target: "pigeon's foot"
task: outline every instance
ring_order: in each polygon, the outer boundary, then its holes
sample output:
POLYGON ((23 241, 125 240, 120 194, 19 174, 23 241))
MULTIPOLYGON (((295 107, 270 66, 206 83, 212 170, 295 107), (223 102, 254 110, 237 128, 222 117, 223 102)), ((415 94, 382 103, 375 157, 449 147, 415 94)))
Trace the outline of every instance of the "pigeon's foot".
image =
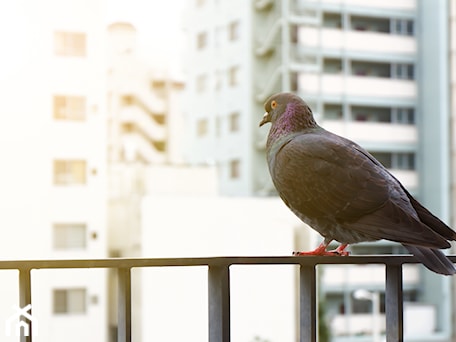
POLYGON ((347 248, 348 244, 341 244, 337 249, 329 251, 326 251, 327 245, 329 245, 325 243, 321 243, 315 250, 306 252, 293 252, 294 257, 295 256, 348 256, 349 252, 345 250, 347 248))

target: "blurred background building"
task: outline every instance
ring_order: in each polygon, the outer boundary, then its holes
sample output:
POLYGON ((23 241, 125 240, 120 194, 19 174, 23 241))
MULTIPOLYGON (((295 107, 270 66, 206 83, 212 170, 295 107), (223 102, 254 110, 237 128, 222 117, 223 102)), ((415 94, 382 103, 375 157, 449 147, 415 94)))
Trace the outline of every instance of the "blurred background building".
MULTIPOLYGON (((196 1, 189 7, 186 19, 189 47, 186 90, 188 97, 185 108, 189 138, 187 158, 193 164, 210 163, 217 165, 221 193, 228 195, 256 195, 275 194, 264 160, 266 129, 258 130, 258 123, 264 111, 263 104, 268 96, 277 91, 293 91, 307 100, 320 124, 327 129, 357 141, 378 159, 423 203, 446 222, 450 223, 450 136, 449 83, 449 1, 388 0, 384 1, 335 0, 253 0, 247 7, 244 1, 220 1, 196 1)), ((359 288, 380 294, 380 311, 384 312, 384 268, 375 266, 326 266, 323 271, 321 287, 334 341, 371 341, 372 301, 358 300, 352 294, 359 288)), ((410 341, 451 341, 451 302, 444 299, 451 293, 450 279, 429 274, 422 266, 409 266, 404 274, 406 306, 405 317, 413 317, 415 331, 406 328, 410 341)), ((403 253, 401 246, 383 241, 375 244, 361 244, 351 247, 354 254, 403 253)))
MULTIPOLYGON (((0 108, 0 153, 2 160, 0 183, 0 214, 1 220, 0 259, 104 258, 106 254, 106 179, 107 164, 106 151, 106 123, 105 46, 102 1, 67 1, 47 0, 38 2, 31 1, 1 2, 0 7, 0 40, 3 46, 0 61, 0 90, 3 95, 0 108)), ((79 270, 45 271, 37 270, 32 272, 33 283, 33 315, 40 318, 40 338, 44 341, 105 341, 107 336, 106 285, 106 273, 102 270, 79 270)), ((17 337, 6 337, 4 321, 15 312, 11 307, 18 304, 17 272, 0 272, 2 290, 0 296, 0 340, 5 341, 17 341, 17 337)))

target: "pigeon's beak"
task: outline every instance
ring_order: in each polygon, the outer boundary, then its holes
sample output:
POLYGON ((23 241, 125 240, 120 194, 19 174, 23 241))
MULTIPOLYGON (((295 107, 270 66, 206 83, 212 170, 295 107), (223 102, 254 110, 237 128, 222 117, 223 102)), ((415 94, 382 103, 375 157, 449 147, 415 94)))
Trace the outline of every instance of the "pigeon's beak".
POLYGON ((267 112, 265 112, 262 119, 259 124, 259 127, 263 126, 266 123, 270 121, 269 118, 269 113, 267 112))

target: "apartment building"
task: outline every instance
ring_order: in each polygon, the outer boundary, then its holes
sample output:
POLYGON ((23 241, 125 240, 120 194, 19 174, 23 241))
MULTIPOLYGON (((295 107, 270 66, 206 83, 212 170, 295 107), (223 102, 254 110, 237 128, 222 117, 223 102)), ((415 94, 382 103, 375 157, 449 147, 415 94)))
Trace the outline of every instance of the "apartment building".
MULTIPOLYGON (((258 0, 246 1, 199 0, 190 3, 186 17, 189 46, 188 78, 186 110, 188 139, 188 158, 194 164, 211 163, 218 166, 221 193, 232 195, 256 195, 275 194, 264 160, 266 130, 257 129, 263 111, 262 105, 269 95, 278 91, 291 91, 300 95, 309 103, 319 123, 329 130, 357 141, 375 156, 423 203, 446 222, 450 221, 450 163, 448 25, 449 1, 403 0, 372 1, 346 0, 258 0)), ((334 266, 323 270, 322 289, 334 341, 371 341, 372 330, 369 324, 372 313, 372 302, 354 298, 354 291, 361 288, 380 295, 380 316, 384 309, 383 267, 366 266, 341 268, 334 266)), ((445 296, 451 294, 449 278, 435 276, 420 266, 409 266, 404 274, 405 292, 407 300, 406 317, 413 317, 415 329, 405 327, 410 341, 451 341, 451 305, 445 296)), ((353 253, 404 253, 396 244, 381 241, 375 244, 362 244, 352 247, 353 253)))
POLYGON ((107 139, 109 194, 109 247, 111 255, 137 256, 140 251, 140 209, 142 198, 146 192, 148 171, 149 166, 166 165, 179 165, 183 164, 182 153, 182 133, 183 127, 180 109, 180 98, 184 85, 180 78, 164 69, 156 67, 137 53, 137 29, 129 22, 113 22, 107 29, 108 44, 107 49, 107 105, 108 114, 107 125, 108 135, 107 139))
MULTIPOLYGON (((2 158, 0 213, 3 234, 0 244, 0 257, 4 259, 97 258, 106 256, 106 120, 104 70, 104 31, 101 1, 63 1, 47 0, 38 2, 30 1, 5 2, 0 5, 0 40, 2 44, 2 56, 0 60, 0 88, 2 95, 0 114, 0 147, 2 158)), ((39 327, 37 341, 104 341, 106 337, 106 283, 104 270, 66 270, 44 271, 32 271, 33 317, 39 327)), ((16 312, 12 307, 18 303, 17 272, 0 273, 3 285, 0 300, 0 340, 5 341, 16 341, 15 332, 8 338, 4 322, 16 312)))

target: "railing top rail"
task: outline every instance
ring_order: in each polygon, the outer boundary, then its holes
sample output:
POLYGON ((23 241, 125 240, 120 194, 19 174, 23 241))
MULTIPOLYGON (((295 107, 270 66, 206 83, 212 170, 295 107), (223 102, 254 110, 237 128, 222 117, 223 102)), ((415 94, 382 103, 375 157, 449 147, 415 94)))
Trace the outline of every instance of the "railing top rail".
MULTIPOLYGON (((70 259, 48 260, 8 260, 0 261, 0 270, 35 269, 62 269, 85 268, 124 268, 147 267, 197 266, 219 266, 242 265, 309 265, 313 266, 327 264, 372 264, 399 265, 418 262, 412 255, 374 255, 364 256, 358 255, 356 256, 341 257, 329 256, 309 256, 305 257, 287 256, 237 256, 215 257, 206 257, 164 258, 118 258, 96 259, 70 259)), ((456 255, 448 256, 452 262, 456 262, 456 255)))

